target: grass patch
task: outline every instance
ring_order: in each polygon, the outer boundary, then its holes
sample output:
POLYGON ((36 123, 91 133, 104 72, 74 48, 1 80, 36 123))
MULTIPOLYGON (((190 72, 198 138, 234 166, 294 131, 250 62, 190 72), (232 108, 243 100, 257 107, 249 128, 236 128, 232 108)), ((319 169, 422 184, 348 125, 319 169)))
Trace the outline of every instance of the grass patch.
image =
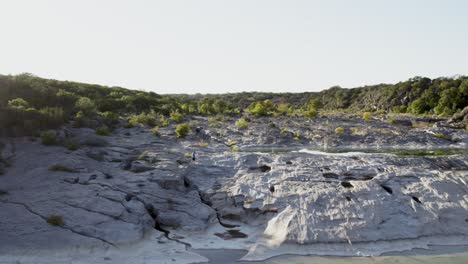
POLYGON ((110 131, 109 127, 105 126, 103 126, 96 129, 96 134, 102 136, 106 136, 110 135, 110 131))
POLYGON ((238 128, 244 130, 242 129, 247 129, 248 127, 248 121, 244 118, 239 118, 235 123, 235 124, 238 128))
POLYGON ((49 131, 45 131, 40 134, 42 144, 45 145, 53 145, 57 144, 57 142, 56 135, 53 133, 49 131))
POLYGON ((209 126, 211 128, 221 128, 221 125, 218 123, 210 123, 209 126))
POLYGON ((225 117, 223 115, 219 114, 218 115, 210 117, 208 119, 209 122, 214 122, 218 121, 221 122, 225 122, 225 117))
POLYGON ((62 216, 56 215, 51 215, 47 217, 47 223, 54 226, 62 226, 64 225, 64 221, 62 216))
POLYGON ((70 139, 66 139, 63 143, 63 146, 67 148, 68 150, 73 151, 77 150, 80 147, 78 142, 70 139))
POLYGON ((373 115, 369 112, 364 112, 362 118, 363 116, 363 119, 367 121, 371 120, 372 116, 373 115))
POLYGON ((335 129, 335 133, 338 134, 344 133, 345 132, 344 128, 340 127, 336 127, 335 129))
POLYGON ((209 143, 204 141, 201 141, 197 144, 201 147, 208 147, 209 143))
POLYGON ((301 137, 301 135, 299 131, 296 131, 294 135, 295 135, 294 138, 295 141, 300 141, 301 137))
POLYGON ((70 172, 74 172, 74 170, 64 165, 58 164, 53 165, 49 166, 48 170, 51 171, 57 171, 70 172))
POLYGON ((438 132, 434 134, 436 137, 447 140, 451 140, 449 137, 444 134, 440 132, 438 132))

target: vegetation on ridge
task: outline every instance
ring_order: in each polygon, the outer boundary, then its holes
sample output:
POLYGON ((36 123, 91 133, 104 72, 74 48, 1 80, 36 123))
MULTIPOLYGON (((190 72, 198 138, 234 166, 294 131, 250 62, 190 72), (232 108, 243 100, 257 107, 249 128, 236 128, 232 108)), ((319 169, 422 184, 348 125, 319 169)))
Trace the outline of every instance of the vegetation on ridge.
POLYGON ((459 112, 468 105, 468 77, 444 78, 431 79, 422 77, 417 77, 395 84, 383 84, 347 89, 336 86, 320 92, 288 93, 270 93, 250 92, 213 95, 161 95, 151 92, 145 92, 115 87, 108 87, 92 84, 53 80, 40 78, 30 74, 22 74, 14 76, 0 75, 0 136, 39 135, 39 132, 57 128, 67 122, 72 121, 75 127, 91 127, 97 129, 104 126, 111 130, 120 122, 126 122, 128 127, 142 125, 165 127, 172 122, 181 123, 187 115, 208 115, 217 116, 215 120, 222 120, 222 115, 261 117, 268 116, 303 116, 312 118, 318 115, 319 111, 347 111, 359 113, 370 112, 363 115, 363 119, 370 119, 372 113, 401 113, 450 115, 459 112))

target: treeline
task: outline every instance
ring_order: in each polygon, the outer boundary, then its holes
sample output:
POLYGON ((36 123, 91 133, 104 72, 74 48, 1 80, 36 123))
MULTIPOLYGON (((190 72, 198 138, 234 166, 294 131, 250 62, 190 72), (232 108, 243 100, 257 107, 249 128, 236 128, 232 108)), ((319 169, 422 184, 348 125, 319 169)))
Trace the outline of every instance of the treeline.
POLYGON ((95 127, 104 124, 109 127, 118 122, 119 117, 124 116, 130 125, 142 123, 154 126, 156 124, 167 125, 170 120, 178 123, 187 115, 241 115, 246 114, 254 116, 300 116, 315 117, 319 110, 360 112, 429 114, 444 115, 451 115, 460 111, 468 105, 468 77, 444 78, 431 79, 419 77, 395 84, 383 84, 349 89, 335 87, 319 92, 291 93, 268 93, 250 92, 213 95, 161 95, 151 92, 136 91, 123 88, 54 80, 40 78, 30 74, 22 74, 14 76, 0 75, 0 135, 27 135, 36 134, 41 130, 56 128, 73 119, 75 126, 95 127))

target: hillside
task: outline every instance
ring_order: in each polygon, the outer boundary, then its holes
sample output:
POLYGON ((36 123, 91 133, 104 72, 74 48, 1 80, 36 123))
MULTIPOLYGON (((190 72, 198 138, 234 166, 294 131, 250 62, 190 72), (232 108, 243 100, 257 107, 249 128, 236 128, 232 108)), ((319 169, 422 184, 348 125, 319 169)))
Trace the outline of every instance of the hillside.
POLYGON ((36 133, 38 130, 56 128, 70 120, 75 120, 81 126, 97 126, 92 121, 97 116, 106 119, 108 124, 114 122, 119 116, 140 115, 138 119, 163 119, 174 113, 182 115, 214 115, 219 114, 236 115, 248 113, 258 116, 300 116, 315 117, 318 111, 344 111, 354 113, 361 113, 365 111, 380 113, 398 113, 452 115, 459 112, 468 105, 468 77, 444 78, 431 79, 422 77, 417 77, 395 84, 382 84, 348 89, 339 87, 335 87, 319 92, 289 93, 273 93, 251 92, 210 95, 161 95, 151 92, 144 92, 122 88, 40 78, 30 74, 22 74, 14 76, 0 75, 0 122, 2 135, 28 135, 36 133))

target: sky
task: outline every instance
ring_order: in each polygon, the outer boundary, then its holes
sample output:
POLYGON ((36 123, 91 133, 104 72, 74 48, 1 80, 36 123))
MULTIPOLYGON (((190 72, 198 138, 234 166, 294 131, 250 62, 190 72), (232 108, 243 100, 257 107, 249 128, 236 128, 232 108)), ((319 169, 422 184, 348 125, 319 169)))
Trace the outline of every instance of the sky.
POLYGON ((234 0, 165 0, 98 0, 0 0, 0 74, 15 74, 28 72, 42 77, 91 83, 164 93, 219 93, 249 91, 288 92, 319 91, 335 85, 350 87, 381 83, 395 83, 416 76, 436 77, 468 74, 468 1, 460 0, 340 0, 234 0))

